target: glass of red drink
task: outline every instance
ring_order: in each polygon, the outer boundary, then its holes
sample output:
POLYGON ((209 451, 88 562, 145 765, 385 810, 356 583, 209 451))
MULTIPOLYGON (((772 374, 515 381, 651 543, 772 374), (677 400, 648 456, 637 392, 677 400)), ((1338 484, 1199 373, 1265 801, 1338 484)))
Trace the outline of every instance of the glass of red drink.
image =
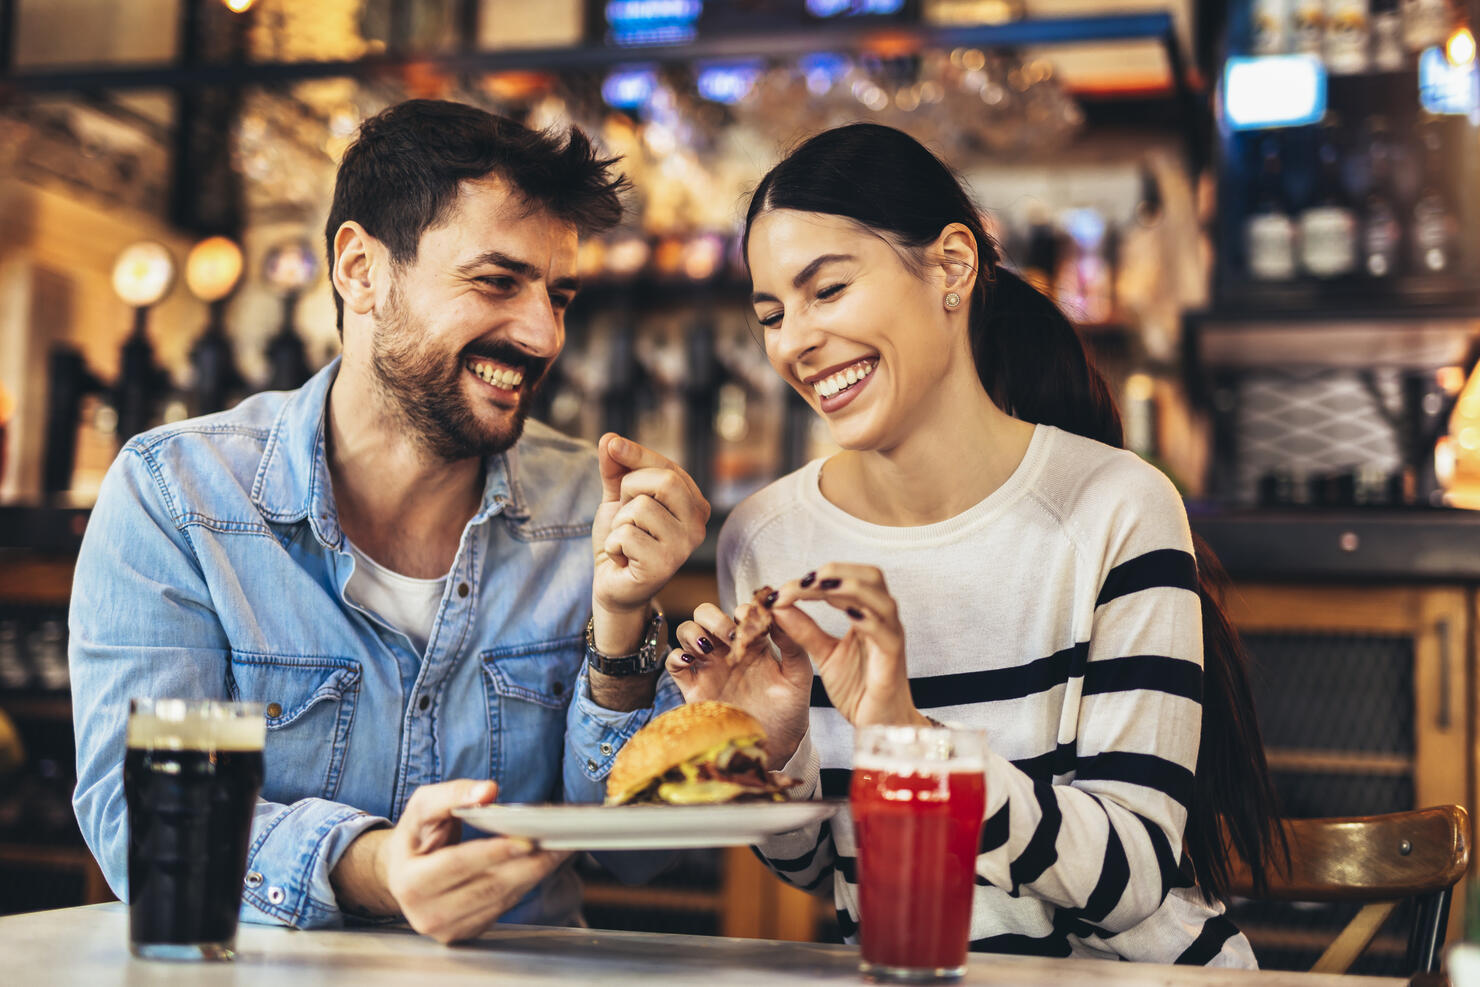
POLYGON ((985 812, 984 760, 985 736, 965 729, 871 726, 856 731, 850 803, 857 845, 862 971, 873 980, 915 983, 957 979, 965 973, 979 834, 985 812))

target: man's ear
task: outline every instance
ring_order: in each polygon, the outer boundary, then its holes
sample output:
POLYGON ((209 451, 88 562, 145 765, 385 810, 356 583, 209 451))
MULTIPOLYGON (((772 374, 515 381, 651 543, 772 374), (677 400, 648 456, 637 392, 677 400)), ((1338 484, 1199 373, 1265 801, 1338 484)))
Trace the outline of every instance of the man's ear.
POLYGON ((969 297, 974 287, 977 276, 979 257, 976 240, 969 228, 960 223, 951 223, 943 229, 931 253, 938 261, 944 290, 958 293, 963 297, 969 297))
POLYGON ((374 282, 384 255, 382 245, 359 224, 352 221, 346 221, 337 230, 334 241, 334 266, 331 272, 332 282, 348 310, 364 316, 374 311, 375 303, 374 282))

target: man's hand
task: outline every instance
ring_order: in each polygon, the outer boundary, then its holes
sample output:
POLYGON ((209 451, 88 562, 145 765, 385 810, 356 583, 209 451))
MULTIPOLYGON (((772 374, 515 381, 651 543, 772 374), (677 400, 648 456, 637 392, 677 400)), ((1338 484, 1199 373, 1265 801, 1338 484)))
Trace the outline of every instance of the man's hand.
POLYGON ((606 433, 598 443, 599 464, 603 485, 603 499, 592 526, 595 569, 592 598, 596 649, 606 655, 630 654, 638 647, 651 602, 703 540, 711 507, 691 477, 669 459, 613 433, 606 433))
POLYGON ((381 914, 401 914, 414 929, 444 943, 470 938, 484 931, 550 873, 570 854, 561 852, 538 852, 525 840, 486 837, 459 844, 462 823, 450 813, 454 808, 491 803, 498 792, 494 782, 459 780, 424 786, 413 793, 395 828, 368 831, 350 845, 330 876, 341 906, 381 914))

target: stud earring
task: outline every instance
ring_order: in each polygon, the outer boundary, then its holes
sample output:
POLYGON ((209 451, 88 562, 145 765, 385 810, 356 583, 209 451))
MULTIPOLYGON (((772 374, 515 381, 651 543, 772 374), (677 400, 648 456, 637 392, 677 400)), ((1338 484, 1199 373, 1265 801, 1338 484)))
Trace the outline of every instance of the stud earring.
POLYGON ((953 291, 946 294, 944 298, 944 304, 949 309, 954 309, 958 307, 961 302, 961 296, 956 292, 953 291))

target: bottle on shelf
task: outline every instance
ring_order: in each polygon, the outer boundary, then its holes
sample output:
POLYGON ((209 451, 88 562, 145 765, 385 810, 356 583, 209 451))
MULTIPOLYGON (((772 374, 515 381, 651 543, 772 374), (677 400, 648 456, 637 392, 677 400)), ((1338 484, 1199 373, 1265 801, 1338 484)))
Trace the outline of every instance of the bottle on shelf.
POLYGON ((1451 27, 1451 17, 1447 0, 1401 0, 1402 31, 1404 44, 1409 51, 1418 52, 1430 47, 1444 43, 1451 27))
POLYGON ((1457 263, 1459 222, 1452 201, 1447 193, 1443 163, 1444 146, 1439 124, 1431 119, 1420 123, 1418 141, 1421 157, 1421 184, 1413 207, 1410 234, 1414 268, 1418 273, 1431 274, 1453 273, 1457 263))
POLYGON ((1275 135, 1271 134, 1265 138, 1262 148, 1262 163, 1256 182, 1254 202, 1245 224, 1245 245, 1249 274, 1255 279, 1267 281, 1289 281, 1296 274, 1296 230, 1290 211, 1284 183, 1281 140, 1275 135))
POLYGON ((1270 55, 1286 53, 1291 47, 1291 0, 1254 0, 1251 15, 1251 30, 1250 53, 1256 55, 1270 55))
POLYGON ((1291 21, 1291 50, 1296 53, 1320 56, 1323 52, 1325 28, 1325 7, 1324 0, 1292 0, 1291 21))
POLYGON ((1317 143, 1316 184, 1314 196, 1299 215, 1298 224, 1300 266, 1307 274, 1320 278, 1340 277, 1351 273, 1356 269, 1357 249, 1357 218, 1343 179, 1341 153, 1336 140, 1337 123, 1333 117, 1328 117, 1328 123, 1323 126, 1317 143))
POLYGON ((1368 120, 1368 188, 1362 204, 1360 224, 1360 251, 1363 271, 1372 278, 1387 278, 1397 273, 1401 258, 1402 230, 1393 179, 1392 140, 1384 118, 1374 117, 1368 120))
POLYGON ((1370 17, 1370 29, 1372 44, 1371 58, 1373 70, 1384 72, 1396 71, 1402 69, 1406 61, 1403 36, 1403 23, 1399 0, 1371 0, 1370 17))
POLYGON ((1369 50, 1371 41, 1369 10, 1369 0, 1325 0, 1322 51, 1326 65, 1332 74, 1354 74, 1366 72, 1370 66, 1369 50))

